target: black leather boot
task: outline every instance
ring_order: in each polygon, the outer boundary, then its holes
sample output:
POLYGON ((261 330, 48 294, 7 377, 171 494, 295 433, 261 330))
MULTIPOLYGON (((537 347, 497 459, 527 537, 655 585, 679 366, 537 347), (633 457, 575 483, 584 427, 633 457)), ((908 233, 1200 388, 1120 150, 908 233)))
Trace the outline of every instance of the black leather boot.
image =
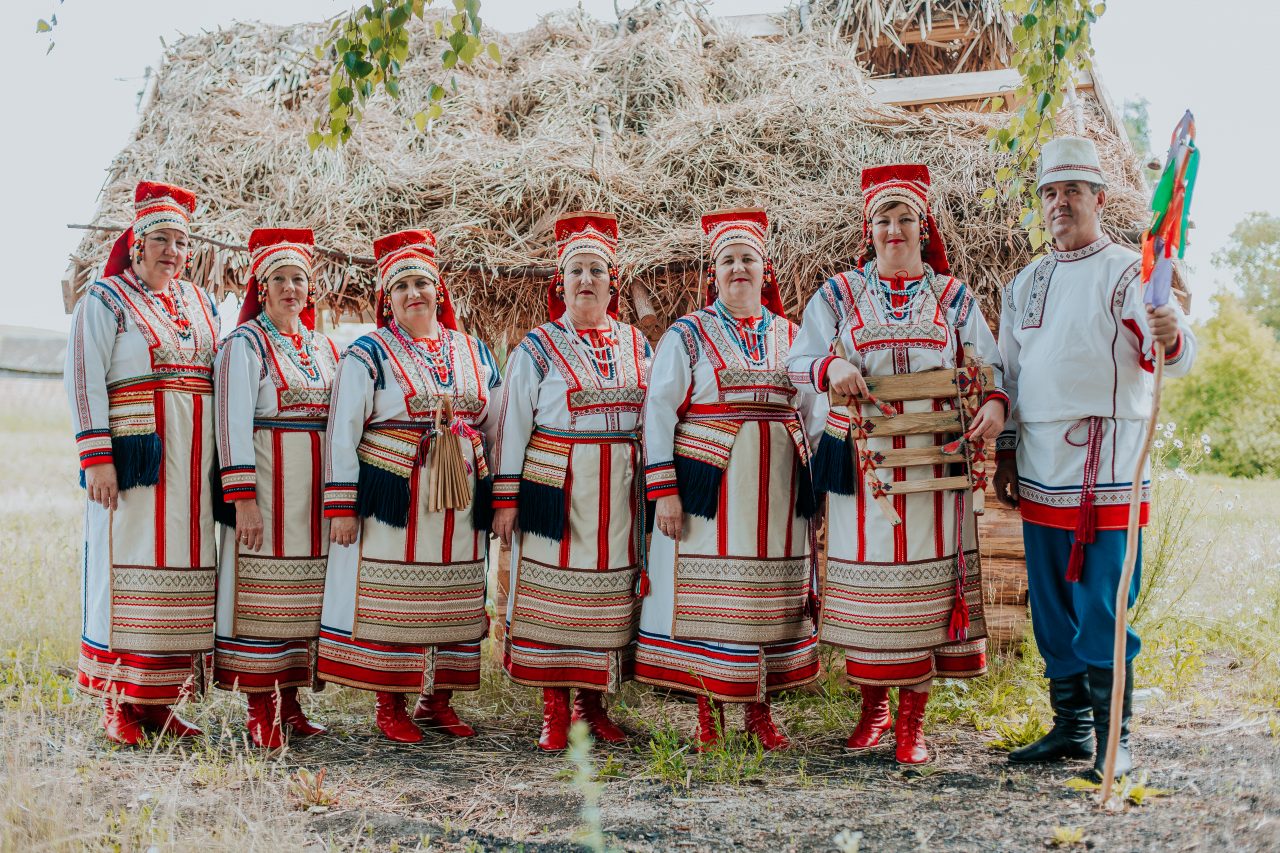
POLYGON ((1033 743, 1010 752, 1008 760, 1014 763, 1033 763, 1058 761, 1066 759, 1087 759, 1093 755, 1093 707, 1090 695, 1090 683, 1086 672, 1070 677, 1050 680, 1050 702, 1055 714, 1053 728, 1043 737, 1033 743))
MULTIPOLYGON (((1093 769, 1090 775, 1093 781, 1102 782, 1109 729, 1112 690, 1113 670, 1109 668, 1088 667, 1089 686, 1092 702, 1097 746, 1093 769)), ((1131 773, 1133 768, 1129 749, 1130 731, 1129 727, 1132 709, 1133 667, 1131 662, 1126 664, 1118 747, 1114 772, 1117 779, 1131 773)))

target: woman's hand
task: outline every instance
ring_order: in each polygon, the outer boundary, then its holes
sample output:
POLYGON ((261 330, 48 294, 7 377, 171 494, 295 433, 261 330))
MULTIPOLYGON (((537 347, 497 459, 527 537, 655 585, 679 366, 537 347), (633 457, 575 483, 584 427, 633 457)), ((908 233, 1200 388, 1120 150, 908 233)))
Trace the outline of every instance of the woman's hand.
POLYGON ((492 522, 492 530, 500 539, 504 547, 511 547, 512 536, 516 530, 516 524, 518 513, 518 509, 514 507, 503 507, 495 510, 492 522))
POLYGON ((118 505, 118 484, 116 467, 112 462, 89 467, 85 471, 86 492, 89 500, 99 504, 108 510, 115 510, 118 505))
POLYGON ((237 542, 241 550, 257 551, 262 547, 264 536, 264 527, 263 518, 255 498, 234 500, 236 516, 235 528, 237 542))
POLYGON ((655 512, 657 528, 665 535, 674 540, 679 541, 683 531, 683 507, 679 495, 670 495, 659 498, 656 502, 655 512))
POLYGON ((352 516, 346 516, 330 519, 330 541, 336 545, 349 546, 355 542, 359 527, 359 519, 352 516))
POLYGON ((970 425, 970 429, 966 434, 966 438, 988 442, 994 441, 1003 430, 1005 421, 1005 407, 1003 401, 996 399, 991 399, 981 406, 970 425))
POLYGON ((826 377, 829 389, 841 395, 865 399, 870 396, 870 391, 860 371, 849 360, 838 358, 828 366, 826 377))

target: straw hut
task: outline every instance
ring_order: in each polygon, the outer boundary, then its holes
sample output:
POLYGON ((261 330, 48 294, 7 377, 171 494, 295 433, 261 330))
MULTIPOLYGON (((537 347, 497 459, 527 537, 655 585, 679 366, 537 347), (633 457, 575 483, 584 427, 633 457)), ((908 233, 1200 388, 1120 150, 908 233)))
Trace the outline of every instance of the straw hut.
MULTIPOLYGON (((243 247, 254 226, 291 224, 313 226, 321 248, 320 297, 324 320, 370 319, 372 237, 398 228, 425 225, 437 234, 447 279, 465 325, 501 350, 541 319, 553 252, 551 229, 557 214, 574 209, 606 209, 619 215, 625 316, 656 337, 674 317, 692 308, 705 262, 697 216, 709 207, 765 206, 774 222, 773 251, 789 309, 798 309, 824 277, 850 266, 863 244, 858 173, 867 164, 912 161, 928 163, 934 177, 936 214, 958 274, 976 288, 994 318, 1000 287, 1032 256, 1009 207, 979 202, 1002 160, 988 149, 984 133, 1002 117, 977 111, 982 99, 1018 83, 1007 65, 1010 27, 998 0, 828 0, 802 4, 779 16, 697 17, 687 4, 644 4, 609 26, 572 12, 550 16, 530 32, 494 35, 504 59, 458 70, 444 102, 445 116, 420 135, 411 125, 431 82, 440 78, 437 46, 423 26, 403 67, 402 100, 375 97, 352 141, 341 150, 310 152, 304 138, 327 101, 327 65, 313 56, 327 29, 322 23, 282 27, 248 23, 183 38, 167 49, 143 99, 137 131, 111 165, 100 201, 62 283, 68 310, 104 262, 111 242, 127 221, 131 189, 139 179, 167 180, 190 187, 198 197, 193 278, 221 297, 244 286, 249 261, 243 247)), ((1138 164, 1101 89, 1091 80, 1082 85, 1070 119, 1098 142, 1108 173, 1119 176, 1110 195, 1108 227, 1118 234, 1141 224, 1145 203, 1138 164)), ((1009 535, 1010 578, 1013 621, 1026 583, 1018 578, 1016 535, 1009 535)))

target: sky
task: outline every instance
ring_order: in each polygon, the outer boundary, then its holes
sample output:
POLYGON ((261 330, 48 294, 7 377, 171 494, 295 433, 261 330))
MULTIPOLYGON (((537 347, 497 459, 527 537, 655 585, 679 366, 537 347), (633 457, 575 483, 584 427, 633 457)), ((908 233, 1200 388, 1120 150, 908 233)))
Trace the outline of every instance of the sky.
MULTIPOLYGON (((237 20, 261 20, 282 24, 330 17, 351 8, 352 0, 220 0, 216 3, 173 0, 165 4, 135 0, 96 1, 5 0, 0 9, 10 81, 0 106, 8 116, 0 141, 10 202, 0 207, 0 232, 9 273, 0 278, 0 324, 67 329, 59 283, 81 234, 65 225, 90 221, 110 163, 133 132, 145 67, 158 63, 165 41, 237 20), (54 50, 46 55, 47 37, 35 34, 36 19, 59 13, 54 50)), ((1117 105, 1140 96, 1148 99, 1154 149, 1161 153, 1176 122, 1187 107, 1195 112, 1202 160, 1192 214, 1195 225, 1187 258, 1193 269, 1194 316, 1201 319, 1211 312, 1210 293, 1234 284, 1210 262, 1213 252, 1225 244, 1235 223, 1251 210, 1280 214, 1280 176, 1266 141, 1280 138, 1280 111, 1269 108, 1275 97, 1257 93, 1274 85, 1277 65, 1270 40, 1280 9, 1268 0, 1238 0, 1212 5, 1199 0, 1112 0, 1093 33, 1099 72, 1117 105), (1225 9, 1229 4, 1232 14, 1206 13, 1206 8, 1225 9)), ((534 26, 539 16, 573 4, 567 0, 482 0, 485 24, 514 33, 534 26)), ((717 15, 780 11, 787 0, 716 0, 707 5, 717 15)), ((583 0, 585 11, 605 21, 615 20, 613 0, 583 0)))

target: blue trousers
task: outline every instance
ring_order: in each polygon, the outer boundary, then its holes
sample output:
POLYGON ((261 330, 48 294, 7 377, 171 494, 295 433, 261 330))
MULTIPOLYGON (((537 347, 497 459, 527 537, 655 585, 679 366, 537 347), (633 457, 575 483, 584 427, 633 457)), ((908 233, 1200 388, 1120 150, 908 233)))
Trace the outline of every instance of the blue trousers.
MULTIPOLYGON (((1126 530, 1097 530, 1095 542, 1085 546, 1085 561, 1080 582, 1068 582, 1065 578, 1075 532, 1024 522, 1023 527, 1030 601, 1035 640, 1045 663, 1045 676, 1051 679, 1064 678, 1084 673, 1087 666, 1109 668, 1113 666, 1116 591, 1122 570, 1126 536, 1126 530)), ((1139 637, 1130 626, 1127 631, 1126 660, 1131 661, 1138 655, 1142 644, 1139 637)), ((1129 593, 1129 607, 1134 606, 1140 586, 1141 544, 1140 538, 1137 564, 1129 593)))

